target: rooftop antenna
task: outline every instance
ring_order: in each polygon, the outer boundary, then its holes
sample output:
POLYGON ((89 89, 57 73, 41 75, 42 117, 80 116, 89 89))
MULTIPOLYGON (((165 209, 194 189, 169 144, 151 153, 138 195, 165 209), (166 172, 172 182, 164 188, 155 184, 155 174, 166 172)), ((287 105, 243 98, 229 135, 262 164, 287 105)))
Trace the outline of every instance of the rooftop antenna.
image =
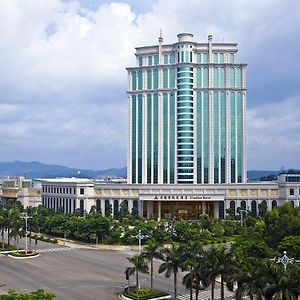
POLYGON ((160 27, 160 31, 159 42, 162 43, 163 41, 162 34, 162 30, 160 27))

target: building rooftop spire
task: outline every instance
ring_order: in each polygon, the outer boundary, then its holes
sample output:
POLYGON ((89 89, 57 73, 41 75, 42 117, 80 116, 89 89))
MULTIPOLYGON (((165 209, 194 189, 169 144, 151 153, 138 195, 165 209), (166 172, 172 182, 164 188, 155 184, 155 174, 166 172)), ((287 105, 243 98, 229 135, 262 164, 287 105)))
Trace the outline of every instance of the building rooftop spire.
POLYGON ((162 43, 163 41, 162 33, 162 29, 160 27, 160 33, 159 40, 158 38, 159 43, 162 43))

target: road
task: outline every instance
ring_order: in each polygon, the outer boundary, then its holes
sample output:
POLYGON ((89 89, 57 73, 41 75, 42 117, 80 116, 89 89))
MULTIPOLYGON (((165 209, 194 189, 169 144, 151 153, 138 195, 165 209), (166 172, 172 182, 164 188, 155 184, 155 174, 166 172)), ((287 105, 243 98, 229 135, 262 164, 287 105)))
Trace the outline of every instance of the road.
MULTIPOLYGON (((113 300, 117 299, 119 294, 127 284, 124 273, 125 269, 131 265, 125 257, 132 256, 135 252, 129 251, 96 250, 71 248, 39 242, 38 247, 41 251, 40 257, 23 260, 19 260, 6 256, 0 256, 0 268, 1 280, 0 284, 5 284, 3 290, 13 289, 24 292, 29 292, 41 288, 55 293, 58 300, 113 300)), ((158 274, 155 271, 154 287, 163 290, 173 292, 173 277, 166 279, 163 274, 158 274)), ((141 287, 149 287, 150 283, 150 277, 146 274, 140 274, 141 287)), ((181 273, 178 279, 178 292, 183 294, 187 292, 181 283, 182 279, 181 273)), ((158 270, 159 262, 155 261, 155 270, 158 270)), ((133 275, 130 280, 134 282, 135 278, 133 275)))

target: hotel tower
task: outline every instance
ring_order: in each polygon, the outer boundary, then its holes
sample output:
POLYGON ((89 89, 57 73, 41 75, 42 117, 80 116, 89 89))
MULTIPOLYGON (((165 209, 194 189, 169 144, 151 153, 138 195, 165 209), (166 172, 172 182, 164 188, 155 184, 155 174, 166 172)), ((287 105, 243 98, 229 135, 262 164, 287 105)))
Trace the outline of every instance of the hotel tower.
POLYGON ((128 183, 159 184, 189 184, 246 183, 246 142, 245 138, 246 86, 246 64, 237 63, 237 43, 214 43, 210 34, 207 43, 200 43, 193 41, 193 35, 189 33, 182 33, 177 35, 178 39, 174 44, 164 44, 161 35, 158 40, 158 45, 141 47, 136 48, 136 66, 127 68, 129 81, 128 94, 129 118, 128 177, 128 183))

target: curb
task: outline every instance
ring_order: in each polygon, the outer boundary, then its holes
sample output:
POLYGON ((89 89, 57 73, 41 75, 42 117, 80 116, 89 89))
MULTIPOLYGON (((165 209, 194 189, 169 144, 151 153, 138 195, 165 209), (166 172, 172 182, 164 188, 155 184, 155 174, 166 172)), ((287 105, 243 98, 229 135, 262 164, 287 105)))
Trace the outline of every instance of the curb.
POLYGON ((18 257, 8 254, 8 258, 9 257, 16 259, 23 260, 35 258, 40 256, 40 254, 30 256, 24 257, 18 257))

